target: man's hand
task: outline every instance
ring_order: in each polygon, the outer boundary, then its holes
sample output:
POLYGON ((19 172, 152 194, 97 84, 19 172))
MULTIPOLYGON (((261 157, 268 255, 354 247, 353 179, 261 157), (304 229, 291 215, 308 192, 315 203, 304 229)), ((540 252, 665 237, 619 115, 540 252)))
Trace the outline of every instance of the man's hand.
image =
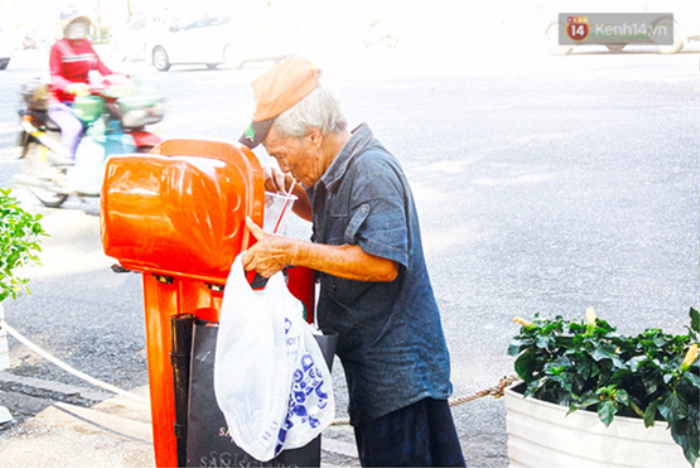
POLYGON ((258 242, 244 253, 242 263, 246 271, 254 270, 262 276, 268 278, 280 271, 291 263, 293 248, 293 239, 283 236, 266 233, 263 229, 256 225, 250 218, 246 218, 246 225, 252 235, 256 238, 258 242))
POLYGON ((263 174, 265 186, 265 190, 270 192, 287 194, 291 189, 297 198, 291 210, 298 216, 307 221, 312 221, 312 217, 311 208, 307 197, 306 192, 300 183, 295 183, 294 179, 291 174, 282 172, 278 168, 270 166, 263 166, 263 174))
POLYGON ((263 174, 266 190, 276 193, 288 193, 293 184, 293 177, 288 173, 284 173, 275 167, 269 166, 265 166, 263 169, 263 174))
POLYGON ((269 278, 287 266, 301 266, 351 280, 380 282, 391 281, 397 278, 399 271, 399 265, 395 261, 365 253, 358 245, 325 245, 267 233, 254 223, 250 218, 246 218, 246 225, 249 230, 258 240, 256 244, 245 252, 241 261, 246 271, 254 270, 263 277, 269 278))

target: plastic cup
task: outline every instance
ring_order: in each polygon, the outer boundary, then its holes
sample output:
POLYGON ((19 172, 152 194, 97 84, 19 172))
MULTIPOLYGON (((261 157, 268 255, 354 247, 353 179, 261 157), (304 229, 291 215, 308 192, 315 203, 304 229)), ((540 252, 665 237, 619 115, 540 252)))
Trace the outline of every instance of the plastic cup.
POLYGON ((265 204, 263 230, 270 233, 283 233, 286 227, 286 223, 292 208, 293 204, 297 197, 293 195, 278 194, 271 192, 265 192, 265 204))

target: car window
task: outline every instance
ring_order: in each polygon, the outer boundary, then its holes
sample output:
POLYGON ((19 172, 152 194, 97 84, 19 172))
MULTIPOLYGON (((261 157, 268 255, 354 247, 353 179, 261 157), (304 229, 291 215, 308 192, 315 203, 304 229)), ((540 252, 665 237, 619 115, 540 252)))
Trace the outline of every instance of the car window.
POLYGON ((146 26, 146 18, 144 17, 145 18, 140 18, 132 23, 128 28, 128 30, 132 30, 130 31, 142 29, 146 26))
POLYGON ((210 17, 208 25, 211 26, 217 26, 226 25, 231 23, 231 17, 229 16, 216 16, 211 18, 210 17))
POLYGON ((220 14, 216 14, 212 12, 207 12, 197 17, 194 21, 191 16, 182 16, 171 23, 173 25, 171 29, 174 30, 191 30, 205 27, 226 25, 231 23, 232 19, 230 15, 220 14))

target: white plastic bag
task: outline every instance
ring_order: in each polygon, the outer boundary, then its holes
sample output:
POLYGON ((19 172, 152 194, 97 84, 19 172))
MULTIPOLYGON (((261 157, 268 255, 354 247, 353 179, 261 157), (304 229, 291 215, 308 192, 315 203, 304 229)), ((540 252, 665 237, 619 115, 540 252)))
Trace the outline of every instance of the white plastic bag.
MULTIPOLYGON (((288 364, 292 377, 285 424, 278 439, 283 443, 284 450, 302 447, 310 442, 332 423, 335 415, 334 398, 330 371, 320 348, 313 335, 311 327, 297 311, 285 308, 285 316, 288 364)), ((291 296, 285 286, 285 291, 291 296)))
POLYGON ((304 320, 302 303, 289 293, 281 272, 270 278, 264 290, 253 291, 246 280, 242 266, 240 254, 233 263, 226 287, 221 310, 214 368, 214 388, 218 404, 225 417, 230 434, 237 445, 259 461, 268 461, 278 455, 282 450, 302 447, 319 435, 334 419, 334 403, 330 373, 309 326, 304 320))

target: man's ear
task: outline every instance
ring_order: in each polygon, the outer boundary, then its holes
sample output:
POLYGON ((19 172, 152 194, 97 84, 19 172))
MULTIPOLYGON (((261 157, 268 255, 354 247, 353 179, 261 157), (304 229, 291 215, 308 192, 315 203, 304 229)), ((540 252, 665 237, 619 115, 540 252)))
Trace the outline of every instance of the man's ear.
POLYGON ((324 139, 323 135, 320 130, 316 127, 310 127, 309 132, 307 135, 312 143, 315 147, 320 148, 322 144, 324 139))

